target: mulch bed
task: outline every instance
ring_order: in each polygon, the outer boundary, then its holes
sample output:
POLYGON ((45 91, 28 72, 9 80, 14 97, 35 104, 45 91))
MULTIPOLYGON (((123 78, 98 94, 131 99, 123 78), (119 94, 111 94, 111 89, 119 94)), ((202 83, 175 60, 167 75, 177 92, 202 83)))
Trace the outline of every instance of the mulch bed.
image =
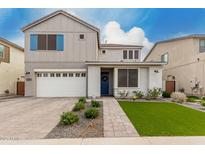
MULTIPOLYGON (((79 117, 79 122, 75 124, 66 126, 59 124, 50 132, 49 132, 45 138, 79 138, 98 137, 102 137, 104 136, 103 129, 103 104, 104 103, 100 102, 101 105, 99 109, 98 107, 99 112, 99 116, 95 119, 86 119, 84 116, 84 111, 88 108, 90 107, 90 102, 87 102, 85 105, 85 109, 80 111, 75 112, 79 117)), ((60 115, 59 116, 60 118, 60 115)))

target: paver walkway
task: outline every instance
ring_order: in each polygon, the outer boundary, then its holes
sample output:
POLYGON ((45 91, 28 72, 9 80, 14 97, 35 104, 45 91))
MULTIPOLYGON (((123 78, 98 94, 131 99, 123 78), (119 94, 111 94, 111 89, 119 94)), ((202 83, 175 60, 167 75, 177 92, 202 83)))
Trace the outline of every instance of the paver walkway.
POLYGON ((128 118, 125 113, 120 106, 116 99, 112 97, 104 97, 103 99, 102 97, 103 103, 103 111, 104 117, 103 115, 104 121, 104 137, 130 137, 139 136, 139 135, 134 127, 128 118))

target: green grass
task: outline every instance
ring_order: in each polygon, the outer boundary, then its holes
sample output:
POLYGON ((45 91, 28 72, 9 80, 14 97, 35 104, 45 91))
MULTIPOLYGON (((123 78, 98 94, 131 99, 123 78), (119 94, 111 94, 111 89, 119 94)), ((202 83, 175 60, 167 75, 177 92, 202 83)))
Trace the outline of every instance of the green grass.
POLYGON ((147 103, 143 102, 144 103, 124 102, 119 102, 121 106, 136 129, 141 136, 200 136, 205 135, 205 113, 185 107, 172 103, 163 103, 151 102, 147 103))

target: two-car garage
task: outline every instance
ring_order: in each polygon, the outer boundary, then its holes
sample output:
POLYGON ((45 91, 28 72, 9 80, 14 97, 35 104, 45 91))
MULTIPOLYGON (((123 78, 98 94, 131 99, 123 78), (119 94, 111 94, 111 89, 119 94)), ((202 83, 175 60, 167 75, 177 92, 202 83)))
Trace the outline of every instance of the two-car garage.
POLYGON ((41 70, 41 71, 36 72, 36 96, 39 97, 77 97, 86 96, 86 70, 71 70, 59 72, 60 71, 54 71, 50 72, 45 70, 41 70))

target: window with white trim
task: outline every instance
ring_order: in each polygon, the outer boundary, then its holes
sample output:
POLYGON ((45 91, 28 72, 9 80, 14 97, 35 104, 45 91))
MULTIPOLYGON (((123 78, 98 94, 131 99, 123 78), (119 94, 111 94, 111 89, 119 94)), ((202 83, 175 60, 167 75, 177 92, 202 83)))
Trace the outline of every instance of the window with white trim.
POLYGON ((200 52, 205 52, 205 39, 201 39, 199 45, 200 43, 200 52))
POLYGON ((168 64, 168 53, 166 53, 161 56, 161 61, 168 64))
POLYGON ((4 57, 4 53, 5 47, 4 45, 0 44, 0 58, 3 58, 4 57))
POLYGON ((80 77, 80 73, 75 73, 75 77, 80 77))
POLYGON ((138 69, 118 69, 118 87, 138 87, 138 69))

